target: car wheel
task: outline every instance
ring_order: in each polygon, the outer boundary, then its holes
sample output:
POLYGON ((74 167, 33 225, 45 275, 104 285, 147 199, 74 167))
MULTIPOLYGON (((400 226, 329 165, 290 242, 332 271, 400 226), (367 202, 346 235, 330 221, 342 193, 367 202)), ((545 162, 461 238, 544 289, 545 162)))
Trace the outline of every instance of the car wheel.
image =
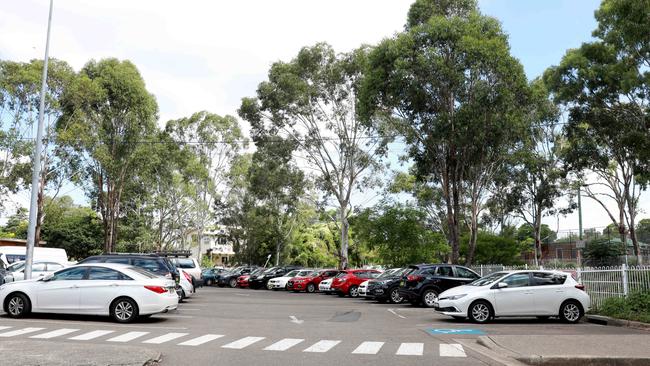
POLYGON ((309 293, 314 293, 316 290, 315 285, 310 283, 310 284, 307 285, 306 290, 309 293))
POLYGON ((438 298, 438 294, 435 290, 431 289, 426 289, 422 295, 422 302, 426 307, 430 308, 434 307, 435 302, 438 298))
POLYGON ((399 293, 399 291, 397 287, 390 292, 390 301, 395 304, 401 303, 404 299, 403 298, 399 293))
POLYGON ((110 309, 110 313, 112 318, 116 321, 120 323, 128 323, 132 321, 138 317, 138 308, 136 302, 129 298, 119 298, 112 303, 110 309))
POLYGON ((20 293, 16 293, 11 295, 5 300, 4 309, 9 316, 13 318, 21 318, 25 316, 30 313, 31 309, 31 303, 29 299, 26 295, 20 293))
POLYGON ((349 289, 349 293, 350 297, 351 297, 355 298, 359 296, 359 291, 357 286, 351 286, 349 289))
POLYGON ((237 283, 236 279, 231 279, 229 282, 229 286, 232 288, 236 288, 237 284, 237 283))
POLYGON ((493 316, 492 307, 485 301, 476 301, 470 305, 468 311, 468 315, 470 320, 476 323, 487 323, 493 316))
POLYGON ((573 300, 569 300, 564 302, 560 308, 559 317, 564 321, 568 323, 578 323, 584 314, 583 310, 581 306, 577 301, 573 300))
POLYGON ((266 287, 268 290, 272 290, 273 288, 272 284, 270 282, 268 283, 267 283, 266 287))

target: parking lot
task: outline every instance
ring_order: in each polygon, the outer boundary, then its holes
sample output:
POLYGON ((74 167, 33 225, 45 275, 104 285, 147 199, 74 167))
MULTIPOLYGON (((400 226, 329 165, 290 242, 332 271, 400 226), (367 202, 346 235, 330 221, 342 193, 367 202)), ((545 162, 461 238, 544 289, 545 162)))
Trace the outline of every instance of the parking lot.
POLYGON ((15 320, 4 316, 0 318, 0 337, 28 342, 38 342, 39 347, 61 348, 70 343, 99 344, 115 346, 136 346, 154 350, 162 354, 161 365, 199 364, 240 365, 314 365, 326 363, 343 365, 362 364, 385 365, 455 365, 500 364, 467 346, 468 342, 482 335, 519 335, 523 337, 535 335, 576 335, 647 334, 637 330, 602 326, 586 323, 571 325, 554 320, 541 321, 536 319, 498 320, 484 326, 450 319, 431 310, 408 305, 382 304, 358 298, 341 298, 334 296, 277 291, 202 287, 197 294, 180 305, 178 310, 126 325, 113 323, 109 318, 34 314, 28 318, 15 320))

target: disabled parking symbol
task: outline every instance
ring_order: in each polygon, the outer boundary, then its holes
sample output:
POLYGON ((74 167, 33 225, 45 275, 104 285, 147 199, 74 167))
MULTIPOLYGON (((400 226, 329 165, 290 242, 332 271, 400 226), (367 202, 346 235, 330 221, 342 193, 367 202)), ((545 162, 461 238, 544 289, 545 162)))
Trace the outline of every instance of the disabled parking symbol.
POLYGON ((476 329, 442 329, 428 328, 430 329, 426 329, 426 332, 432 335, 439 335, 443 334, 450 335, 463 335, 467 334, 480 335, 484 335, 485 333, 484 331, 476 329))

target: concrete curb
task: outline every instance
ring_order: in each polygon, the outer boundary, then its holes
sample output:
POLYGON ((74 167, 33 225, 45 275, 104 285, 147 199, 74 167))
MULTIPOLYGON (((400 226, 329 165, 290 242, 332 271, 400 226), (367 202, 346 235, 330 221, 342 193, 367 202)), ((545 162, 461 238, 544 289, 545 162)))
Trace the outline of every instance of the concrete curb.
POLYGON ((641 322, 619 319, 601 315, 586 315, 586 320, 591 323, 610 326, 625 327, 643 330, 650 331, 650 324, 641 322))
POLYGON ((650 358, 638 358, 616 357, 603 357, 581 356, 572 356, 568 357, 558 356, 546 356, 544 357, 520 357, 518 360, 532 366, 564 366, 568 365, 585 366, 646 366, 650 364, 650 358))
POLYGON ((485 356, 490 359, 489 365, 506 366, 525 366, 525 364, 515 359, 498 352, 491 348, 487 347, 478 340, 470 339, 454 339, 454 341, 460 344, 465 348, 485 356))

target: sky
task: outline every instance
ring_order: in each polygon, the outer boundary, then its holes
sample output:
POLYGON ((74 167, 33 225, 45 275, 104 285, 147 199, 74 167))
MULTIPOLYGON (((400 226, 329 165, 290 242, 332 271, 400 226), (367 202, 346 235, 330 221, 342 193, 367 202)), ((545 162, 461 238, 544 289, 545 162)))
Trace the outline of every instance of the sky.
MULTIPOLYGON (((183 2, 168 0, 113 0, 109 1, 55 0, 50 50, 50 57, 66 60, 78 71, 88 60, 110 57, 131 60, 139 69, 149 90, 158 100, 161 126, 170 119, 180 118, 201 110, 207 110, 214 113, 235 115, 242 97, 254 95, 258 83, 265 80, 270 65, 275 61, 292 59, 303 46, 327 41, 339 52, 350 51, 362 44, 373 44, 402 30, 411 0, 275 0, 224 1, 200 0, 183 2)), ((511 53, 521 61, 529 80, 539 76, 546 68, 559 62, 566 51, 590 40, 592 30, 597 26, 592 13, 599 7, 599 0, 478 0, 481 11, 500 20, 505 31, 510 35, 511 53)), ((0 59, 23 61, 43 57, 49 0, 0 0, 0 59)), ((585 227, 603 227, 610 224, 604 212, 595 202, 583 200, 585 227)), ((565 217, 545 219, 552 229, 577 229, 577 214, 565 217)), ((639 217, 650 216, 650 194, 645 193, 639 206, 647 209, 639 217)), ((75 200, 83 202, 83 193, 73 187, 66 187, 75 200)), ((18 201, 26 201, 26 194, 18 197, 18 201)))

